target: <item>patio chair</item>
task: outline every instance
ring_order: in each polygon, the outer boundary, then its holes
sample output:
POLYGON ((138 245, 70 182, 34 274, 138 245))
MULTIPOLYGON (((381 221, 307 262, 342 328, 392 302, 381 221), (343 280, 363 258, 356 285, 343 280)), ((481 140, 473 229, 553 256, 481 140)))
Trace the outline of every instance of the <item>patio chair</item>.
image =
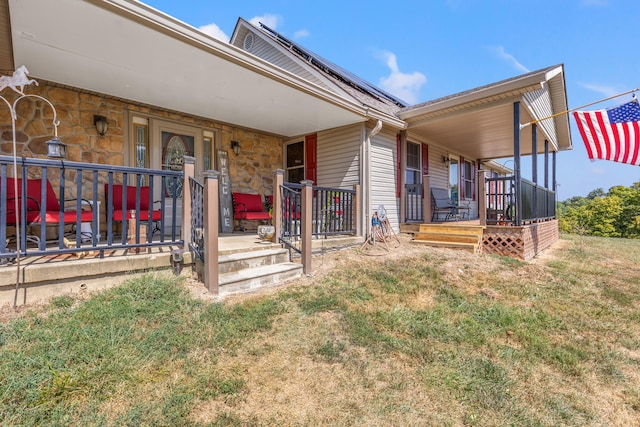
POLYGON ((434 187, 435 188, 431 188, 432 206, 432 221, 438 220, 439 214, 444 213, 445 215, 445 222, 452 218, 458 219, 458 210, 468 210, 469 206, 461 206, 456 203, 450 198, 448 190, 446 189, 434 187))
POLYGON ((246 231, 246 229, 243 225, 244 222, 251 221, 259 221, 265 223, 271 220, 271 214, 263 207, 262 197, 258 194, 252 194, 233 192, 234 220, 238 220, 239 226, 241 231, 246 231))
MULTIPOLYGON (((43 180, 36 177, 36 179, 28 179, 25 191, 26 199, 25 203, 19 200, 18 214, 22 216, 22 209, 26 208, 24 216, 25 220, 24 226, 58 226, 61 222, 65 225, 75 226, 78 220, 82 223, 89 223, 93 221, 93 210, 89 201, 83 199, 87 208, 79 211, 72 209, 68 210, 64 208, 65 204, 73 202, 75 204, 77 199, 67 199, 61 204, 49 180, 46 178, 44 193, 42 188, 43 180)), ((6 226, 16 226, 16 215, 14 203, 16 197, 14 193, 14 178, 7 178, 7 195, 6 226)), ((26 239, 37 243, 40 239, 36 236, 30 235, 26 239)), ((18 179, 18 190, 22 195, 22 179, 18 179)), ((22 198, 19 194, 18 199, 22 198)))
MULTIPOLYGON (((159 201, 154 201, 150 204, 150 186, 140 186, 139 207, 139 212, 135 213, 137 200, 137 186, 126 186, 126 194, 125 205, 123 205, 123 185, 119 184, 114 184, 112 190, 112 199, 111 203, 112 215, 112 221, 121 223, 134 218, 134 214, 139 221, 146 222, 150 220, 153 224, 151 235, 160 230, 160 222, 162 218, 162 211, 159 209, 153 209, 153 204, 161 202, 159 201)), ((105 190, 106 214, 109 215, 110 202, 109 195, 109 184, 104 185, 105 190)))

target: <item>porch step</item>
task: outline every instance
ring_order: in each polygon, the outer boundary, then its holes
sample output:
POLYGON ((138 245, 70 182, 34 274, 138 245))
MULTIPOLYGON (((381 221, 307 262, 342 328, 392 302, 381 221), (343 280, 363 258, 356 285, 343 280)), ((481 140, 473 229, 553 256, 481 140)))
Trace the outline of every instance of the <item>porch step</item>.
POLYGON ((241 252, 235 252, 220 254, 218 258, 219 272, 219 296, 248 292, 263 287, 298 278, 302 275, 302 265, 289 261, 289 250, 273 245, 265 249, 246 249, 241 252))
POLYGON ((413 243, 445 248, 466 250, 472 253, 480 253, 484 229, 483 226, 448 224, 420 224, 417 232, 414 233, 414 238, 413 243))
POLYGON ((477 243, 448 242, 444 241, 417 240, 416 240, 412 240, 411 243, 416 244, 420 244, 427 245, 433 247, 464 250, 471 253, 479 253, 479 244, 477 243))
POLYGON ((424 233, 441 233, 464 234, 471 234, 479 236, 482 236, 485 227, 476 225, 458 225, 454 223, 447 224, 420 224, 419 228, 419 232, 424 233))
POLYGON ((442 241, 452 243, 478 243, 478 236, 474 234, 442 233, 427 233, 419 232, 414 235, 414 241, 442 241))
POLYGON ((261 250, 254 250, 246 252, 240 252, 221 255, 218 257, 219 265, 219 275, 252 268, 288 262, 289 260, 289 252, 285 249, 280 247, 261 250))
POLYGON ((418 232, 421 224, 417 223, 403 223, 399 225, 400 229, 400 232, 403 233, 412 234, 418 232))
POLYGON ((219 277, 219 292, 220 296, 248 292, 259 288, 278 283, 299 278, 302 274, 302 265, 291 262, 283 262, 278 264, 268 265, 264 265, 221 274, 219 277))

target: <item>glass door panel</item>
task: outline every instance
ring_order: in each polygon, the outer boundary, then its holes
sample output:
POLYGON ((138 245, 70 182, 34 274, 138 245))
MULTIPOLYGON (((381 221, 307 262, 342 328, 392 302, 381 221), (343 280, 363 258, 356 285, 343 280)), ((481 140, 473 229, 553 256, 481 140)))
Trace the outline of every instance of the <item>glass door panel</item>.
MULTIPOLYGON (((195 142, 193 136, 178 134, 164 131, 161 133, 162 147, 162 169, 182 171, 184 162, 184 156, 194 156, 194 150, 195 142)), ((166 196, 171 197, 175 196, 179 198, 182 196, 182 180, 167 180, 166 185, 166 196)))

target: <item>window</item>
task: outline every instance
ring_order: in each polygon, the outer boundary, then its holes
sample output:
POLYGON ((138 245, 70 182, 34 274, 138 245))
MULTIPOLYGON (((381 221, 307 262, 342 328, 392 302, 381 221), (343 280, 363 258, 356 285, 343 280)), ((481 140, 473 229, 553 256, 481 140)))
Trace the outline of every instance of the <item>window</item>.
POLYGON ((452 200, 457 202, 459 194, 458 195, 459 184, 458 186, 459 176, 459 168, 458 159, 453 157, 449 154, 449 185, 450 195, 452 200))
POLYGON ((214 148, 213 142, 214 140, 212 132, 205 132, 203 137, 204 159, 203 170, 208 171, 206 170, 211 170, 215 169, 214 165, 215 163, 213 158, 214 148))
POLYGON ((148 138, 148 127, 146 124, 134 123, 135 153, 135 167, 142 168, 148 168, 149 166, 148 151, 149 153, 148 138))
POLYGON ((471 162, 464 160, 462 167, 463 167, 462 172, 462 183, 464 190, 463 194, 465 198, 469 199, 473 198, 473 168, 471 162))
POLYGON ((285 182, 298 183, 305 180, 304 155, 304 142, 302 141, 297 142, 286 145, 286 171, 285 182))

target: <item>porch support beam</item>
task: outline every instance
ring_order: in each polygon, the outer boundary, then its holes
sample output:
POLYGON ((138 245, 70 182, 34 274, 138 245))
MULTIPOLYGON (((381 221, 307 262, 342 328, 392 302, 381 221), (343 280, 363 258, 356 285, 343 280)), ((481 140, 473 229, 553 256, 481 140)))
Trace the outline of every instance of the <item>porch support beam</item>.
POLYGON ((549 141, 545 139, 544 146, 544 175, 545 173, 544 180, 544 185, 546 189, 549 189, 549 141))
POLYGON ((521 199, 521 169, 520 165, 521 159, 520 134, 520 102, 518 101, 513 103, 514 147, 513 151, 514 153, 514 173, 515 187, 514 191, 515 195, 516 210, 515 225, 520 227, 521 223, 522 202, 521 199))
POLYGON ((355 191, 355 195, 353 199, 352 206, 352 221, 356 222, 353 225, 356 231, 356 236, 362 236, 362 228, 361 211, 360 213, 361 207, 361 199, 362 197, 361 192, 361 188, 360 184, 353 184, 353 190, 355 191))
POLYGON ((182 189, 183 189, 182 204, 182 225, 181 223, 182 238, 187 248, 192 236, 191 229, 191 224, 192 212, 191 203, 192 197, 189 179, 195 177, 195 158, 190 156, 184 156, 183 172, 184 172, 183 184, 182 189))
POLYGON ((556 156, 557 152, 553 150, 552 155, 552 183, 554 194, 554 199, 555 205, 553 210, 555 218, 557 218, 557 206, 558 196, 557 192, 556 171, 556 156))
POLYGON ((272 190, 273 194, 272 219, 272 224, 274 227, 274 232, 273 243, 278 243, 282 233, 282 190, 284 179, 284 170, 280 169, 276 169, 274 177, 274 185, 272 190))
MULTIPOLYGON (((205 256, 204 267, 204 283, 209 292, 216 295, 219 293, 219 262, 218 264, 219 250, 218 242, 219 234, 219 193, 218 180, 219 172, 215 171, 207 171, 203 173, 204 181, 204 252, 205 256)), ((191 203, 182 203, 186 205, 191 203)))
POLYGON ((478 209, 480 224, 482 226, 487 226, 487 218, 486 195, 485 174, 485 170, 479 169, 477 172, 477 178, 478 192, 477 190, 478 198, 478 209))
POLYGON ((301 258, 303 266, 303 273, 308 274, 312 273, 312 219, 313 193, 312 189, 313 181, 305 180, 300 182, 302 186, 301 203, 301 239, 302 243, 301 248, 301 258))
POLYGON ((532 142, 532 180, 536 185, 538 182, 538 162, 537 155, 538 143, 537 136, 538 138, 537 125, 535 124, 531 125, 532 135, 531 134, 532 142))
POLYGON ((557 152, 553 150, 552 155, 552 186, 553 190, 556 194, 556 201, 557 199, 557 191, 556 170, 556 156, 557 152))
POLYGON ((400 189, 400 204, 399 206, 400 210, 399 223, 403 223, 406 222, 406 194, 405 179, 407 163, 407 157, 405 153, 407 153, 407 133, 405 129, 399 132, 400 147, 400 151, 396 154, 400 157, 400 176, 396 178, 398 178, 400 189))
POLYGON ((537 206, 538 202, 537 197, 538 171, 538 131, 537 126, 534 122, 531 127, 532 135, 531 134, 532 142, 532 180, 536 187, 533 191, 532 198, 532 213, 534 218, 538 218, 538 211, 537 206))
POLYGON ((427 223, 431 223, 432 219, 431 211, 432 211, 431 203, 430 186, 430 175, 426 173, 423 177, 423 188, 422 192, 423 196, 423 222, 429 224, 427 223))

